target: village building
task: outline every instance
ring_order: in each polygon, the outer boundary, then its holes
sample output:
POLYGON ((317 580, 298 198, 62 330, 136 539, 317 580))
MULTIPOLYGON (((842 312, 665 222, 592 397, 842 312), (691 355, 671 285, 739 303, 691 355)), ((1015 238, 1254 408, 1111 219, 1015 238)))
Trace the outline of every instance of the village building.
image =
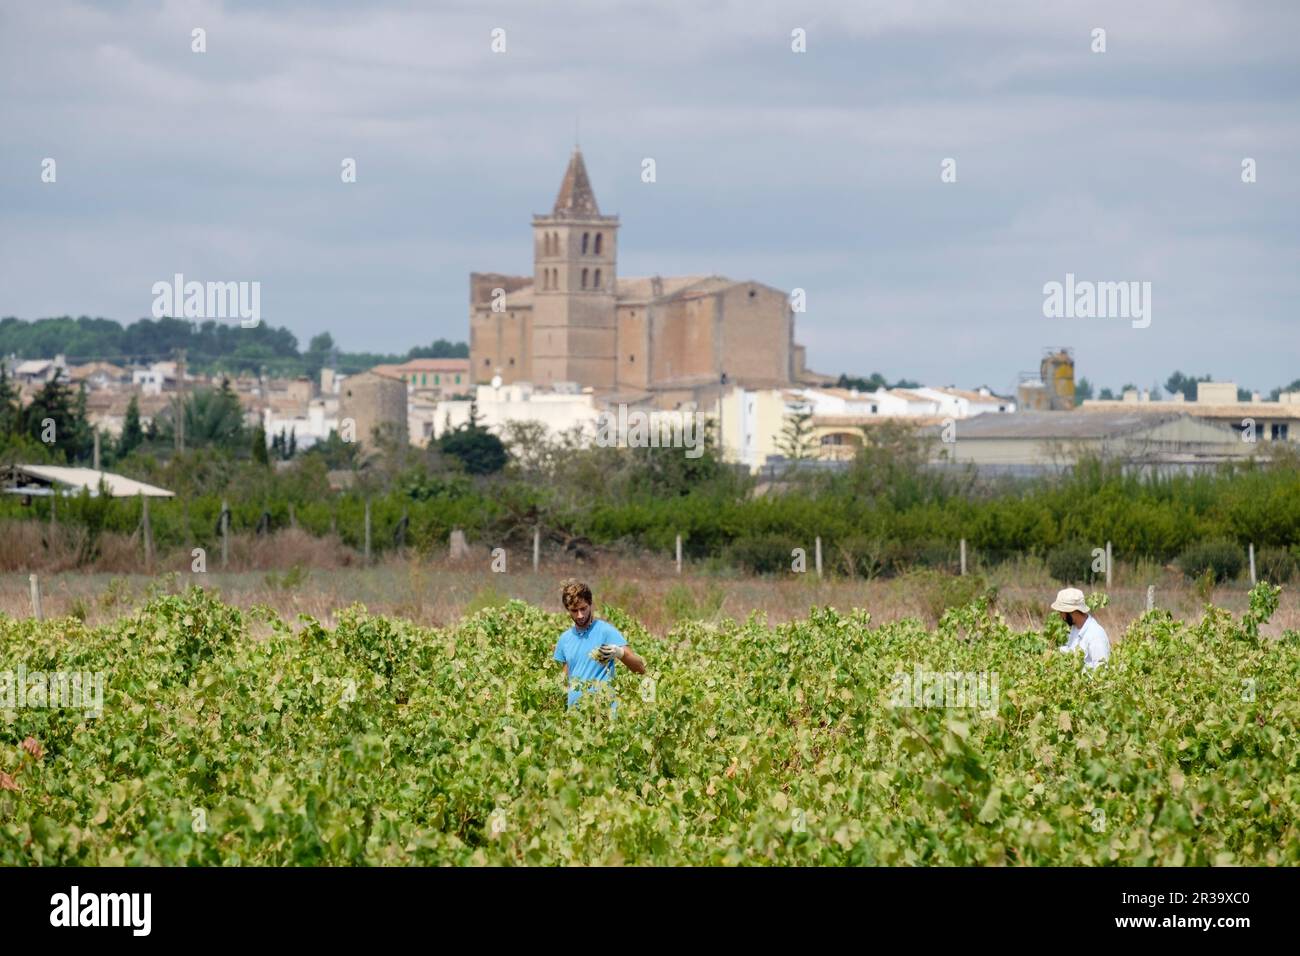
POLYGON ((622 277, 618 275, 618 216, 601 214, 579 149, 574 150, 551 213, 533 216, 533 274, 473 273, 470 277, 470 359, 474 384, 485 384, 498 375, 505 383, 528 382, 544 389, 566 381, 595 389, 598 396, 617 392, 627 403, 650 402, 665 409, 689 403, 715 403, 727 382, 755 389, 830 382, 806 368, 804 347, 795 342, 794 314, 787 292, 756 281, 740 281, 717 275, 622 277))

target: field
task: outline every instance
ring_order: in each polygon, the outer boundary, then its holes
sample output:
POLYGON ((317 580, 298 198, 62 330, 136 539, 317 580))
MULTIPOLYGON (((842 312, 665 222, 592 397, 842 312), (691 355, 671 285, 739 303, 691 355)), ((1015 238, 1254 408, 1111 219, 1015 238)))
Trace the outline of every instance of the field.
POLYGON ((552 649, 566 618, 519 601, 496 602, 441 629, 352 607, 328 622, 224 604, 211 590, 161 594, 102 623, 0 617, 0 658, 9 669, 104 675, 102 713, 34 706, 5 711, 0 783, 0 864, 350 865, 355 864, 846 864, 1175 865, 1300 863, 1300 633, 1260 633, 1278 603, 1277 589, 1261 584, 1237 614, 1212 607, 1190 622, 1158 610, 1131 622, 1106 666, 1092 673, 1055 649, 1065 635, 1056 622, 1014 628, 982 600, 945 612, 934 627, 912 617, 877 623, 867 612, 814 608, 800 621, 685 620, 653 633, 620 607, 602 608, 648 662, 650 680, 616 674, 617 717, 597 695, 567 713, 552 649))

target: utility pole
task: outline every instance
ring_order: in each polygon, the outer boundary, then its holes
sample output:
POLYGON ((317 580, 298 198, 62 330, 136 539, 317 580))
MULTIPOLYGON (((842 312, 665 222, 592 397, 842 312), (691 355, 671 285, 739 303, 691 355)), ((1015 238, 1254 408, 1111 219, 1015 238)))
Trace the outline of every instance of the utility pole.
POLYGON ((718 450, 720 462, 725 463, 726 459, 725 432, 723 425, 723 406, 725 395, 725 389, 728 383, 728 377, 724 370, 720 375, 718 407, 719 441, 718 450))
POLYGON ((178 451, 183 453, 185 449, 184 424, 185 414, 185 365, 186 349, 178 349, 177 372, 177 424, 176 428, 177 446, 178 451))

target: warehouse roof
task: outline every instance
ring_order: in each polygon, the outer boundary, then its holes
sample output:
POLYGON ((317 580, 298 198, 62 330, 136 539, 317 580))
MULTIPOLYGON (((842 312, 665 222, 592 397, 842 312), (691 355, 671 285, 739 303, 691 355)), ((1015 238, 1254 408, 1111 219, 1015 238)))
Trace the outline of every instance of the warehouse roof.
POLYGON ((49 486, 58 485, 78 490, 89 489, 91 496, 98 496, 101 480, 107 494, 111 497, 174 497, 174 492, 133 480, 120 475, 87 468, 15 464, 10 467, 4 485, 4 491, 17 494, 34 494, 48 493, 49 486))
MULTIPOLYGON (((1025 439, 1030 440, 1111 438, 1149 430, 1161 424, 1192 417, 1182 413, 1158 414, 1117 410, 1082 413, 1075 411, 1037 411, 1013 413, 985 413, 962 420, 957 425, 959 439, 979 438, 990 439, 1025 439)), ((1232 437, 1225 428, 1225 437, 1232 437)))

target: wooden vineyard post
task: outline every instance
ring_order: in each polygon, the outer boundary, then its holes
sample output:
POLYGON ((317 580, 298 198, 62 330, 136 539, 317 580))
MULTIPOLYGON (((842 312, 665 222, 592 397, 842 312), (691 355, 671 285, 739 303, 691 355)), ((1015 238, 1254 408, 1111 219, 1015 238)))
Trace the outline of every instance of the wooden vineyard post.
POLYGON ((31 573, 29 576, 30 596, 33 616, 36 620, 43 620, 39 579, 37 573, 31 573))

